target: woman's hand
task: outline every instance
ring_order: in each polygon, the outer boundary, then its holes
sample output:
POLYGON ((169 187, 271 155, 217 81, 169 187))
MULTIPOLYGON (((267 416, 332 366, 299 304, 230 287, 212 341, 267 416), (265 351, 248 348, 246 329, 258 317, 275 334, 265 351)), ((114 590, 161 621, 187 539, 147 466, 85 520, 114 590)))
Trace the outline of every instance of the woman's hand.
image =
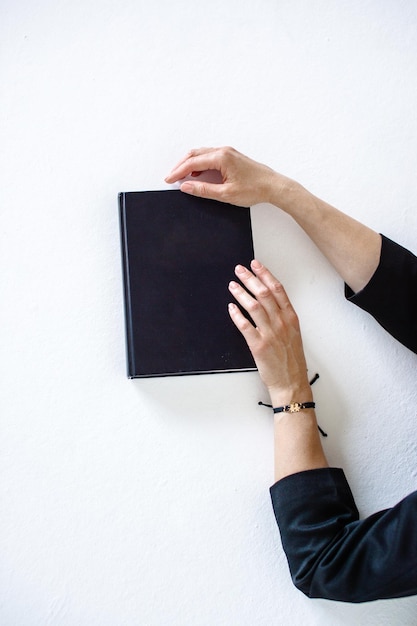
POLYGON ((217 200, 235 205, 248 207, 261 202, 270 202, 273 194, 280 190, 284 193, 287 186, 290 187, 293 181, 275 172, 271 168, 252 160, 230 147, 222 148, 202 148, 190 151, 185 158, 180 161, 165 180, 169 183, 173 183, 183 179, 190 175, 196 178, 204 171, 212 170, 219 171, 222 182, 216 184, 196 180, 183 182, 180 188, 184 192, 198 196, 217 200))
POLYGON ((251 263, 252 272, 240 265, 236 267, 235 273, 246 289, 233 280, 229 285, 229 290, 240 305, 248 312, 255 325, 251 324, 235 304, 229 304, 229 313, 232 320, 247 342, 259 371, 261 378, 268 389, 274 406, 279 406, 294 402, 306 402, 312 399, 311 389, 308 381, 306 364, 298 318, 282 285, 269 270, 256 260, 251 263))
MULTIPOLYGON (((246 288, 234 281, 229 284, 230 291, 242 307, 250 314, 255 326, 250 323, 235 304, 229 304, 229 310, 231 318, 246 340, 257 365, 261 378, 267 387, 274 407, 286 405, 292 402, 308 402, 313 399, 307 376, 307 371, 298 318, 283 287, 267 268, 254 259, 251 264, 252 272, 242 266, 236 266, 236 275, 246 288)), ((308 409, 295 413, 278 413, 274 418, 275 480, 279 480, 291 474, 308 470, 327 467, 327 461, 321 443, 314 409, 308 409)))

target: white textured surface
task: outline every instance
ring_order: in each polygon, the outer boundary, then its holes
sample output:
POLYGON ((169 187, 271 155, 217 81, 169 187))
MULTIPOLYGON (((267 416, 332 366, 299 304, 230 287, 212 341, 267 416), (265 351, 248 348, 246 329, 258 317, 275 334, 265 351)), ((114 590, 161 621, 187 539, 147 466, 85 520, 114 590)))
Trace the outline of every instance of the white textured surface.
MULTIPOLYGON (((132 0, 3 0, 1 8, 1 275, 1 406, 0 623, 5 626, 306 626, 415 626, 416 598, 354 606, 306 599, 292 587, 270 506, 268 488, 272 479, 272 431, 269 413, 255 404, 265 395, 255 373, 143 381, 125 379, 123 315, 116 198, 119 191, 164 188, 163 177, 186 150, 193 146, 230 144, 295 178, 332 203, 417 252, 416 182, 417 158, 417 8, 414 0, 291 0, 279 1, 227 0, 208 3, 132 0)), ((325 446, 332 463, 344 466, 363 515, 393 504, 416 487, 416 357, 388 337, 368 316, 343 301, 341 283, 305 236, 285 216, 265 205, 253 210, 257 255, 274 269, 286 285, 300 314, 311 371, 321 372, 316 392, 320 422, 330 434, 325 446)))

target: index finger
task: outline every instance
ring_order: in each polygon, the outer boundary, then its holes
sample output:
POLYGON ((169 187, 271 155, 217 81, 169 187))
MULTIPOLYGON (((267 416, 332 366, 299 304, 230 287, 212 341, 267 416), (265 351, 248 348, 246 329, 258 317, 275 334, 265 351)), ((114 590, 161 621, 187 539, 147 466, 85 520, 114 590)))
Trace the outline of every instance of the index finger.
POLYGON ((220 164, 215 154, 216 148, 200 148, 189 152, 173 169, 165 179, 166 183, 173 183, 184 178, 193 172, 201 172, 209 170, 219 170, 220 164))

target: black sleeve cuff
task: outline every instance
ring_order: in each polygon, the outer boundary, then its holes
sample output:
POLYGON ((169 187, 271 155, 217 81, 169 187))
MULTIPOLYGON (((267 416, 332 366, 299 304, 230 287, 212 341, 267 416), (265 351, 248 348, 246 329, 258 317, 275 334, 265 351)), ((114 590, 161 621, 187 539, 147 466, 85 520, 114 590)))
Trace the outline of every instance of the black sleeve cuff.
POLYGON ((345 297, 350 301, 369 313, 395 338, 417 354, 417 258, 410 252, 401 246, 382 235, 382 245, 380 261, 377 269, 367 285, 360 291, 355 293, 345 284, 345 297))

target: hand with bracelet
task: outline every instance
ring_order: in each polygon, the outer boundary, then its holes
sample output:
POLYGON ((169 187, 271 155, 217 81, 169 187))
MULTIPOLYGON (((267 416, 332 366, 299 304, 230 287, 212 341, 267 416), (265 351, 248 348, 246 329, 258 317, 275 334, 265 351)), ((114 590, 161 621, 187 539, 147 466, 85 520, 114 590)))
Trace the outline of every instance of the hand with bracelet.
POLYGON ((245 317, 237 305, 233 303, 229 303, 229 313, 232 320, 244 337, 252 353, 261 378, 268 389, 275 415, 275 478, 278 480, 290 474, 309 469, 315 469, 327 466, 318 431, 312 394, 307 375, 307 369, 298 318, 282 285, 260 261, 254 260, 251 264, 251 271, 239 264, 235 270, 236 276, 246 289, 234 280, 229 285, 229 290, 240 306, 244 308, 253 320, 254 325, 245 317))

